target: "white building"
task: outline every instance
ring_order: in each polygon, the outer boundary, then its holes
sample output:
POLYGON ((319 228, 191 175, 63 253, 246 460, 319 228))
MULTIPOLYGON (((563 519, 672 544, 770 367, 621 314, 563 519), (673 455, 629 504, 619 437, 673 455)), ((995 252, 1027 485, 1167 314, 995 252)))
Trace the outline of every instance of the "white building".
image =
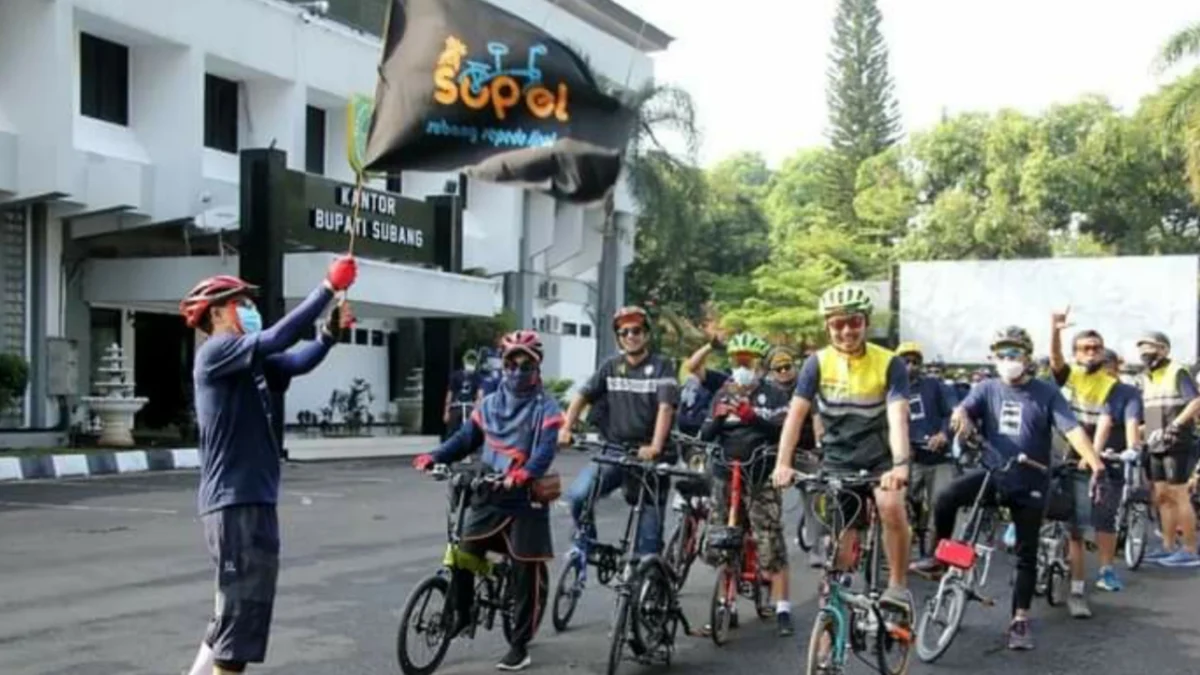
MULTIPOLYGON (((9 416, 1 427, 49 428, 61 423, 57 399, 46 395, 56 369, 47 356, 47 339, 66 336, 77 345, 80 394, 90 394, 96 356, 111 342, 123 345, 141 390, 153 400, 139 420, 156 427, 186 407, 192 345, 176 314, 177 301, 198 278, 222 271, 237 273, 236 248, 216 234, 207 249, 181 257, 177 252, 189 224, 217 230, 237 224, 240 150, 272 146, 286 152, 288 168, 352 182, 346 156, 346 103, 352 95, 374 93, 385 0, 335 0, 327 17, 279 0, 22 0, 0 2, 0 350, 22 354, 31 364, 31 385, 21 414, 9 416)), ((352 344, 339 345, 319 371, 294 383, 288 395, 287 422, 294 423, 300 410, 319 411, 334 389, 346 389, 355 376, 372 383, 377 417, 396 399, 415 394, 396 383, 418 380, 425 356, 408 354, 400 373, 394 346, 419 333, 422 318, 488 316, 506 304, 548 336, 547 376, 582 380, 594 367, 596 324, 594 311, 602 213, 517 189, 472 181, 466 185, 462 240, 463 267, 483 270, 482 278, 397 264, 368 263, 352 295, 363 319, 352 344), (506 288, 526 288, 525 297, 504 296, 506 288), (528 283, 511 283, 521 273, 528 283)), ((665 49, 671 38, 610 0, 489 0, 508 11, 524 16, 585 53, 601 75, 634 88, 652 76, 651 52, 665 49)), ((325 254, 291 253, 285 260, 287 298, 295 299, 320 280, 325 254)), ((456 175, 410 173, 374 186, 416 199, 443 194, 456 175)), ((635 204, 624 187, 616 195, 623 264, 631 262, 635 204)))

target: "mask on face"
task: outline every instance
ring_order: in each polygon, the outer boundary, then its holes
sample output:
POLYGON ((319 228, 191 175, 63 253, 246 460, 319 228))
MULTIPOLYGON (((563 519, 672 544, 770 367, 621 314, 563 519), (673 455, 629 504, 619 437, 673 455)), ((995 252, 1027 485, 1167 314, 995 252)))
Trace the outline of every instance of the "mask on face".
POLYGON ((474 373, 476 370, 476 364, 472 363, 464 364, 464 371, 468 373, 474 373))
POLYGON ((236 309, 239 322, 242 327, 244 334, 253 334, 262 331, 262 319, 261 315, 257 309, 252 307, 238 306, 236 309))
POLYGON ((1160 366, 1163 358, 1160 354, 1153 352, 1140 354, 1140 359, 1146 367, 1152 370, 1160 366))
POLYGON ((489 370, 496 371, 501 370, 502 366, 502 362, 500 358, 490 358, 487 362, 489 370))
POLYGON ((745 387, 753 383, 756 375, 752 369, 743 366, 735 368, 732 373, 733 380, 738 386, 745 387))
POLYGON ((999 360, 996 364, 997 374, 1006 382, 1011 383, 1016 381, 1026 374, 1026 366, 1022 361, 1005 359, 1006 360, 999 360))
POLYGON ((539 374, 536 370, 530 371, 523 371, 515 369, 505 369, 503 377, 503 386, 514 394, 521 395, 528 394, 537 387, 539 374))

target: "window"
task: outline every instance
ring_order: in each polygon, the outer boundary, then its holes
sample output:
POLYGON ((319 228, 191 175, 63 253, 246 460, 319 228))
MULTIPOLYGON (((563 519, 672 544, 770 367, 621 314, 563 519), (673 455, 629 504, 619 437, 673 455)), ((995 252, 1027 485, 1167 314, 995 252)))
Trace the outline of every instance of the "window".
POLYGON ((80 33, 80 99, 82 115, 124 126, 129 125, 129 55, 127 46, 105 40, 86 33, 80 33))
POLYGON ((238 153, 238 83, 210 74, 205 75, 205 104, 204 141, 205 147, 230 153, 238 153))
POLYGON ((561 324, 562 328, 562 333, 565 335, 573 336, 577 335, 578 327, 576 323, 570 322, 564 322, 561 324))
POLYGON ((385 344, 384 332, 379 330, 371 330, 371 346, 378 347, 384 346, 385 344))
POLYGON ((326 111, 312 106, 306 106, 306 172, 324 176, 325 169, 326 111))
POLYGON ((367 329, 363 329, 355 329, 355 345, 367 345, 369 342, 369 332, 367 329))
POLYGON ((386 180, 386 191, 398 194, 402 194, 402 178, 400 174, 395 174, 393 175, 389 175, 386 180))
POLYGON ((591 337, 592 331, 592 326, 589 324, 580 324, 580 329, 579 336, 586 338, 591 337))

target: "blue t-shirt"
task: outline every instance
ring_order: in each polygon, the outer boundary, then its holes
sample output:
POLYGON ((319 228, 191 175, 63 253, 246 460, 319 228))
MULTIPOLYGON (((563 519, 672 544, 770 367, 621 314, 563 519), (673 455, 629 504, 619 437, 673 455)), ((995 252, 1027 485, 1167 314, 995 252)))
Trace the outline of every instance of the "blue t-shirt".
POLYGON ((950 453, 945 451, 935 453, 919 447, 923 445, 928 438, 940 432, 946 433, 949 438, 949 418, 958 401, 951 388, 934 378, 920 376, 910 384, 910 421, 909 425, 910 441, 914 447, 914 461, 920 464, 933 464, 951 461, 950 453))
MULTIPOLYGON (((983 436, 999 454, 1001 458, 989 457, 984 459, 990 467, 1022 453, 1046 466, 1051 464, 1052 427, 1065 434, 1079 426, 1078 422, 1068 403, 1056 386, 1041 379, 1031 379, 1021 385, 1009 385, 997 379, 989 379, 974 387, 961 405, 971 417, 980 422, 983 436)), ((1048 476, 1039 470, 1028 466, 1016 465, 1009 473, 997 476, 1001 488, 1011 493, 1044 488, 1048 476)))
POLYGON ((197 349, 195 361, 195 407, 199 430, 199 448, 201 471, 198 504, 201 514, 240 504, 273 504, 277 503, 280 475, 279 447, 271 425, 269 387, 262 361, 255 358, 258 335, 244 336, 227 334, 211 337, 197 349))
POLYGON ((700 429, 711 411, 713 397, 721 388, 729 378, 727 374, 715 369, 706 369, 703 380, 692 375, 688 378, 680 395, 680 405, 677 417, 677 423, 680 430, 685 433, 695 435, 700 429))
POLYGON ((1119 451, 1127 450, 1128 444, 1125 425, 1127 421, 1141 422, 1143 417, 1143 404, 1141 391, 1135 387, 1119 381, 1112 390, 1106 404, 1106 410, 1113 420, 1113 424, 1108 443, 1109 448, 1119 451))

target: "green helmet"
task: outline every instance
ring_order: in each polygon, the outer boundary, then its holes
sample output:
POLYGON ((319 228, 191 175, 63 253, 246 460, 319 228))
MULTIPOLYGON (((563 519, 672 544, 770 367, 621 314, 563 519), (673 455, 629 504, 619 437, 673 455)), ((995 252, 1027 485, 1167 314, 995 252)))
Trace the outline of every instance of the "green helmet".
POLYGON ((869 316, 873 309, 873 303, 865 289, 860 286, 852 284, 845 284, 831 289, 825 292, 820 299, 819 310, 822 316, 827 317, 837 314, 861 314, 869 316))
POLYGON ((725 352, 729 354, 746 353, 752 354, 760 358, 764 357, 771 346, 763 339, 751 333, 743 332, 732 337, 727 344, 725 352))

